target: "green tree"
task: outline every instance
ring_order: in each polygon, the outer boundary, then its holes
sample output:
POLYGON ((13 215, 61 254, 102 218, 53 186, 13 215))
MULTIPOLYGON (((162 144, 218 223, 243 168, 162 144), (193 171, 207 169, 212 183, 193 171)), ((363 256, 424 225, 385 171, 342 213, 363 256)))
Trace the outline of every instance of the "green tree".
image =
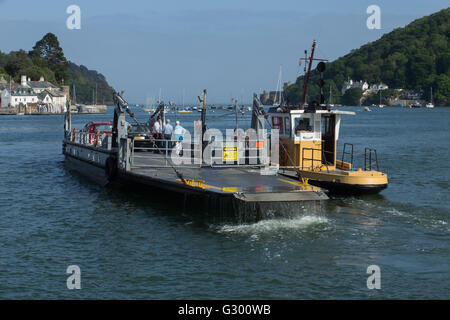
POLYGON ((347 106, 356 106, 360 105, 360 100, 362 96, 362 92, 363 93, 361 88, 351 88, 347 90, 346 90, 341 100, 342 104, 346 105, 347 106))
POLYGON ((20 70, 19 74, 23 75, 27 75, 29 77, 34 81, 38 81, 42 75, 44 77, 46 81, 48 81, 52 83, 56 83, 55 75, 52 70, 51 70, 47 67, 40 67, 36 65, 33 65, 21 70, 20 70))
POLYGON ((4 68, 7 73, 11 76, 16 79, 20 78, 20 76, 19 71, 27 68, 31 66, 32 62, 25 51, 23 50, 18 50, 20 51, 11 52, 9 56, 8 62, 6 64, 4 68))
MULTIPOLYGON (((398 28, 384 35, 378 40, 367 44, 332 62, 326 64, 326 70, 324 74, 324 81, 333 80, 339 92, 345 80, 350 78, 354 80, 364 80, 371 84, 383 82, 391 88, 417 90, 423 89, 427 96, 431 85, 436 90, 439 78, 439 87, 444 88, 442 92, 437 92, 436 102, 440 105, 450 105, 450 99, 446 99, 446 79, 440 75, 450 76, 450 43, 449 39, 450 21, 450 7, 436 13, 416 20, 403 28, 398 28)), ((287 95, 293 101, 298 101, 304 87, 299 85, 303 80, 304 76, 300 76, 293 87, 288 90, 287 95)), ((307 95, 311 97, 318 93, 315 85, 320 75, 314 70, 310 77, 311 85, 307 95)))
POLYGON ((62 49, 59 44, 57 37, 52 33, 47 33, 43 38, 36 43, 32 50, 29 54, 32 59, 34 64, 43 67, 47 67, 54 72, 56 80, 60 83, 66 76, 66 71, 68 63, 65 57, 62 49))
POLYGON ((436 105, 446 106, 450 106, 450 77, 445 74, 442 74, 437 77, 435 86, 436 88, 434 93, 433 94, 435 101, 436 105))

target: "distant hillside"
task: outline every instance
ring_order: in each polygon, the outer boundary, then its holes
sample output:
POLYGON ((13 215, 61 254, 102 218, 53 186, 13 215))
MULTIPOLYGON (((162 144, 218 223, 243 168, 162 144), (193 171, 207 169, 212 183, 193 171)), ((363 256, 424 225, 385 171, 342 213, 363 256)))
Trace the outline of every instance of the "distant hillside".
POLYGON ((71 97, 74 83, 76 91, 76 103, 82 103, 89 104, 93 102, 93 95, 97 85, 97 102, 100 104, 112 104, 113 94, 114 90, 109 85, 103 75, 93 70, 89 70, 83 65, 79 66, 72 62, 66 60, 62 49, 56 36, 52 33, 48 33, 39 41, 36 44, 31 51, 27 52, 23 50, 13 51, 8 54, 0 52, 0 73, 8 82, 11 77, 16 82, 20 82, 21 75, 26 75, 36 82, 42 76, 48 81, 58 85, 70 85, 71 97))
POLYGON ((82 65, 79 66, 71 62, 69 62, 67 67, 69 78, 65 83, 71 85, 71 95, 73 90, 72 84, 75 83, 76 99, 76 103, 92 104, 94 92, 97 84, 97 95, 96 99, 98 104, 106 104, 110 105, 113 104, 113 95, 114 89, 110 87, 103 75, 94 70, 90 70, 82 65))
MULTIPOLYGON (((328 99, 330 84, 332 88, 333 103, 339 103, 342 98, 340 92, 343 82, 349 78, 355 80, 364 80, 371 84, 381 82, 385 83, 391 88, 399 88, 417 90, 424 90, 424 98, 429 100, 430 88, 433 87, 433 95, 436 105, 443 105, 450 106, 450 7, 436 13, 414 21, 403 28, 398 28, 383 36, 379 40, 369 43, 326 65, 327 69, 324 74, 325 84, 324 96, 328 99)), ((301 99, 304 77, 302 76, 297 79, 296 83, 288 87, 286 94, 291 102, 298 103, 301 99)), ((311 76, 311 80, 308 95, 312 101, 319 93, 319 89, 316 84, 319 77, 315 70, 311 76)))

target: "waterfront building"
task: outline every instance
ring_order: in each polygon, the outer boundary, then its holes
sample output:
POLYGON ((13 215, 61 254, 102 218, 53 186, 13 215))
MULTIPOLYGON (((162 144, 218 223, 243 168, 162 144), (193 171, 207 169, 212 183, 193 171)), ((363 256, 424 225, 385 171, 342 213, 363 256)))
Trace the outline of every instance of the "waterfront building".
POLYGON ((354 81, 351 79, 347 80, 349 81, 345 81, 342 87, 341 92, 343 95, 348 89, 353 88, 362 88, 360 89, 364 92, 365 91, 369 88, 369 84, 366 82, 361 80, 359 81, 354 81))
POLYGON ((375 84, 371 85, 369 90, 372 92, 378 92, 380 90, 385 90, 389 88, 388 85, 384 84, 385 83, 381 83, 379 84, 375 84))
POLYGON ((66 95, 60 91, 46 89, 38 94, 40 108, 41 112, 62 113, 66 112, 66 95))
POLYGON ((38 94, 45 90, 59 90, 59 88, 53 84, 45 80, 43 76, 41 76, 39 81, 31 81, 31 79, 26 77, 27 76, 22 76, 21 79, 21 86, 24 87, 31 88, 38 94))
POLYGON ((373 92, 377 92, 380 90, 384 90, 389 88, 387 84, 382 83, 369 85, 366 81, 361 81, 363 80, 357 81, 353 81, 352 79, 348 79, 350 80, 345 81, 342 87, 341 91, 342 95, 349 89, 352 88, 361 88, 361 91, 362 89, 364 95, 367 95, 373 92))
POLYGON ((21 87, 17 88, 11 88, 11 93, 9 88, 2 91, 1 96, 1 104, 3 108, 8 106, 12 107, 16 107, 20 105, 25 105, 33 103, 34 104, 38 103, 38 97, 36 93, 30 88, 24 88, 21 87))
POLYGON ((32 110, 36 110, 37 113, 64 113, 66 110, 66 104, 69 94, 68 86, 63 86, 60 88, 47 81, 41 76, 40 81, 32 81, 24 75, 22 75, 20 84, 12 82, 7 84, 5 80, 0 82, 0 108, 13 107, 11 108, 25 107, 25 108, 33 106, 32 110))

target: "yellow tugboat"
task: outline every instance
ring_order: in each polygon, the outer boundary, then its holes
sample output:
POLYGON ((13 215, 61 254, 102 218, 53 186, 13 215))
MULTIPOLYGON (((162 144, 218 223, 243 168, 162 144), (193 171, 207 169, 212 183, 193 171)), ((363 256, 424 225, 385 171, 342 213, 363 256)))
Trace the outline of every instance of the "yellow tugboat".
POLYGON ((387 187, 388 182, 387 175, 378 170, 376 150, 365 148, 365 168, 353 169, 353 145, 344 143, 344 149, 341 159, 337 159, 337 144, 342 115, 351 115, 356 113, 347 111, 309 109, 303 110, 289 110, 283 111, 278 108, 274 108, 269 111, 269 116, 274 129, 279 129, 280 135, 280 173, 290 177, 299 178, 304 182, 327 189, 332 193, 351 194, 376 193, 387 187))
MULTIPOLYGON (((314 59, 315 42, 314 41, 310 57, 302 59, 309 63, 301 106, 292 106, 286 105, 269 108, 268 114, 264 114, 273 129, 279 129, 280 143, 279 173, 286 176, 300 180, 306 183, 327 189, 330 193, 351 194, 376 193, 386 188, 388 184, 388 179, 386 174, 379 171, 378 167, 376 150, 367 148, 365 150, 364 168, 353 168, 353 145, 348 143, 344 144, 342 156, 337 157, 337 145, 342 115, 354 115, 355 112, 335 110, 324 104, 322 93, 318 101, 311 103, 305 108, 305 100, 312 62, 316 60, 320 60, 317 70, 321 73, 321 79, 318 86, 323 86, 322 74, 325 69, 324 59, 314 59)), ((264 113, 258 100, 256 110, 264 113)))

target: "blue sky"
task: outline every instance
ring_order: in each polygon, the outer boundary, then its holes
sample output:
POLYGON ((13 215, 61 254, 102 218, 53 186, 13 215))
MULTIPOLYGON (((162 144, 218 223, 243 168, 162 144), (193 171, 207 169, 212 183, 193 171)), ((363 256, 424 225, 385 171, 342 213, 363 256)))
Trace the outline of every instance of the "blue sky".
POLYGON ((125 90, 125 95, 131 103, 145 102, 148 97, 157 97, 160 89, 164 100, 181 101, 184 88, 186 103, 194 101, 205 87, 209 91, 209 102, 227 103, 232 93, 239 101, 251 102, 252 92, 276 89, 280 64, 283 70, 283 81, 294 81, 301 71, 298 65, 298 58, 303 56, 303 51, 310 48, 313 38, 318 41, 317 56, 333 60, 366 43, 380 38, 382 34, 403 26, 416 19, 448 7, 448 1, 435 0, 421 1, 381 1, 351 0, 347 1, 253 0, 228 0, 224 1, 208 0, 123 1, 111 0, 50 0, 32 1, 0 0, 0 37, 3 41, 0 50, 4 52, 21 49, 30 50, 32 46, 49 31, 57 35, 68 59, 101 72, 116 90, 125 90), (67 30, 66 25, 66 8, 73 3, 81 8, 81 30, 67 30), (366 28, 367 6, 377 4, 381 9, 381 30, 370 30, 366 28))

